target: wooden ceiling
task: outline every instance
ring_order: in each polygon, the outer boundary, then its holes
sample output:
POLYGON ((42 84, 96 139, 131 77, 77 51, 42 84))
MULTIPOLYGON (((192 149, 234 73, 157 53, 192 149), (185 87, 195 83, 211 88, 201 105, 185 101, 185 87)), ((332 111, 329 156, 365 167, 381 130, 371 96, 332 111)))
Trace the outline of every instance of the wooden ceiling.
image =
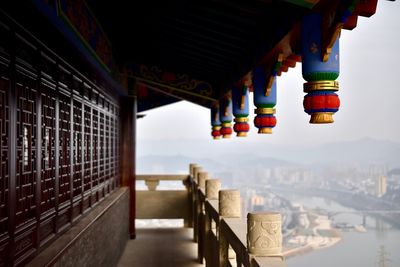
POLYGON ((186 74, 194 79, 208 81, 216 91, 223 90, 239 79, 254 67, 261 58, 279 42, 317 1, 278 1, 256 0, 240 1, 216 0, 190 1, 176 0, 159 2, 152 0, 144 1, 139 5, 132 6, 131 1, 114 1, 112 5, 106 1, 87 0, 88 3, 111 40, 117 61, 120 65, 132 63, 143 64, 147 66, 156 66, 167 71, 186 74))
MULTIPOLYGON (((87 6, 108 38, 112 49, 112 57, 116 67, 111 73, 101 75, 110 77, 114 80, 123 84, 129 89, 129 84, 134 84, 135 93, 139 99, 139 111, 150 109, 182 100, 186 100, 203 106, 209 107, 231 89, 233 84, 237 82, 258 65, 264 64, 270 69, 275 68, 276 61, 281 57, 279 73, 286 71, 301 60, 301 56, 299 35, 302 19, 308 12, 322 12, 328 22, 323 30, 324 38, 329 41, 335 36, 340 18, 349 7, 355 7, 352 14, 342 26, 346 30, 356 27, 358 15, 369 16, 375 13, 377 0, 201 0, 137 1, 107 1, 85 0, 87 6)), ((68 45, 58 41, 52 31, 47 31, 49 21, 45 22, 44 17, 50 18, 50 23, 68 37, 71 33, 66 34, 69 28, 62 25, 63 19, 57 6, 64 5, 74 5, 75 1, 59 0, 50 0, 45 4, 38 0, 20 2, 6 1, 3 6, 10 14, 18 18, 30 31, 38 33, 45 43, 62 53, 67 50, 68 45), (35 7, 46 5, 51 6, 53 14, 41 10, 43 18, 34 15, 33 8, 29 3, 36 3, 35 7)), ((72 41, 72 46, 81 47, 82 45, 72 41)))

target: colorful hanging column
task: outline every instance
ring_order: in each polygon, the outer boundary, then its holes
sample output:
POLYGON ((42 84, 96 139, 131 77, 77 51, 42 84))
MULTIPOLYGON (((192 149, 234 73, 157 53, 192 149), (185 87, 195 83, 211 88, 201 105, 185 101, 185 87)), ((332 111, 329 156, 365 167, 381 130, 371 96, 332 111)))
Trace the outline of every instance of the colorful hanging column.
POLYGON ((232 119, 232 98, 230 94, 220 99, 219 107, 220 109, 219 116, 220 114, 221 127, 220 132, 223 138, 230 138, 232 131, 231 125, 232 119))
POLYGON ((236 132, 238 137, 246 137, 250 127, 248 123, 249 107, 249 92, 247 86, 241 84, 238 86, 234 86, 232 90, 232 98, 233 110, 233 114, 235 118, 234 131, 236 132))
POLYGON ((255 110, 256 116, 254 120, 255 126, 259 129, 257 133, 264 134, 272 134, 272 128, 276 126, 277 121, 275 115, 275 108, 277 96, 276 87, 276 76, 267 77, 264 66, 260 66, 255 69, 253 73, 253 82, 254 100, 254 104, 257 108, 255 110))
POLYGON ((304 85, 304 92, 308 94, 304 98, 303 104, 305 112, 311 115, 310 123, 333 123, 333 114, 338 111, 340 104, 339 96, 334 92, 339 90, 339 84, 336 80, 339 75, 339 37, 333 44, 329 57, 325 58, 326 62, 323 61, 322 48, 322 18, 320 14, 312 14, 305 17, 303 21, 302 32, 302 72, 303 78, 307 81, 304 85))
POLYGON ((212 131, 211 135, 213 136, 213 139, 220 139, 221 135, 220 131, 221 129, 221 124, 219 112, 219 108, 218 104, 217 104, 212 107, 211 108, 211 119, 212 131))

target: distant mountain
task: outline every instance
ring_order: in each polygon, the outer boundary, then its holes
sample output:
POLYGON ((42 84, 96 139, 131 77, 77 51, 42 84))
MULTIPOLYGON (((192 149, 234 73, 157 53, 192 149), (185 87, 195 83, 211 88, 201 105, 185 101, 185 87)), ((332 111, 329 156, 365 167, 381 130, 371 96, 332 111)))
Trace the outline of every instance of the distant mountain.
POLYGON ((176 155, 171 156, 161 155, 147 155, 149 156, 138 157, 136 169, 137 173, 156 174, 176 174, 177 172, 184 173, 189 173, 189 163, 196 163, 200 164, 209 170, 214 169, 218 170, 225 169, 224 165, 210 159, 187 157, 188 156, 176 155))
POLYGON ((379 140, 368 138, 363 138, 355 141, 341 142, 332 143, 315 147, 315 148, 310 151, 307 156, 311 162, 324 163, 330 162, 335 163, 349 163, 354 162, 362 164, 379 164, 398 165, 400 162, 400 144, 395 142, 379 140))
MULTIPOLYGON (((266 167, 272 167, 290 165, 319 165, 350 164, 355 163, 363 165, 380 164, 385 164, 396 167, 400 166, 400 144, 395 142, 380 140, 369 138, 362 138, 362 139, 351 141, 330 143, 321 145, 308 146, 302 145, 295 146, 285 145, 277 145, 268 143, 258 142, 235 143, 219 141, 215 142, 204 140, 170 140, 150 141, 142 140, 138 142, 138 168, 140 168, 139 163, 152 169, 157 168, 157 163, 168 162, 169 166, 179 167, 179 164, 183 164, 183 168, 187 169, 187 164, 191 162, 200 162, 203 164, 222 169, 238 168, 249 165, 260 164, 266 167)), ((173 168, 166 166, 167 169, 173 168)))
POLYGON ((246 166, 250 166, 254 167, 261 166, 265 168, 272 168, 276 167, 294 165, 298 165, 297 163, 279 159, 271 157, 260 156, 256 154, 228 154, 220 158, 221 162, 223 159, 226 165, 232 168, 243 168, 246 166))
POLYGON ((189 157, 180 155, 169 156, 163 155, 151 155, 138 157, 137 162, 137 173, 141 173, 154 174, 159 173, 164 174, 181 172, 184 173, 188 173, 189 163, 197 163, 204 167, 207 170, 211 172, 232 172, 243 171, 247 169, 254 169, 258 167, 269 168, 284 166, 292 166, 297 164, 277 159, 265 157, 259 157, 255 155, 249 155, 245 157, 235 154, 237 155, 229 155, 226 157, 213 159, 189 157))

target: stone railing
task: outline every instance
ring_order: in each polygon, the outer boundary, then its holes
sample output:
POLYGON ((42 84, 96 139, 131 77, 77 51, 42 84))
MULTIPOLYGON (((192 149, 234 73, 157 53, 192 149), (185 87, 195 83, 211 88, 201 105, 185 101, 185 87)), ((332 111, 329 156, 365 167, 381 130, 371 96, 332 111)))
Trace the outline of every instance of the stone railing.
POLYGON ((186 175, 136 175, 136 181, 144 181, 148 190, 136 190, 136 219, 184 219, 184 226, 189 227, 193 226, 192 197, 191 184, 192 184, 190 176, 186 175), (182 181, 183 185, 185 185, 186 190, 157 190, 157 187, 161 181, 182 181))
POLYGON ((286 267, 282 254, 281 214, 271 212, 251 213, 247 214, 247 223, 242 218, 240 192, 236 190, 221 190, 221 182, 217 179, 212 179, 198 164, 190 164, 190 175, 137 175, 136 180, 143 180, 149 189, 136 191, 137 203, 137 219, 168 219, 183 218, 185 222, 185 227, 193 227, 193 237, 198 246, 198 261, 208 267, 244 266, 249 267, 286 267), (187 190, 156 190, 161 181, 182 181, 187 190))
POLYGON ((204 172, 200 166, 196 164, 190 164, 190 178, 192 195, 191 199, 192 203, 194 235, 194 239, 198 244, 198 260, 207 266, 214 267, 236 266, 255 267, 286 267, 282 254, 281 215, 273 212, 249 213, 247 216, 247 223, 242 220, 240 194, 239 190, 221 190, 221 184, 219 180, 215 179, 210 179, 208 173, 204 172))

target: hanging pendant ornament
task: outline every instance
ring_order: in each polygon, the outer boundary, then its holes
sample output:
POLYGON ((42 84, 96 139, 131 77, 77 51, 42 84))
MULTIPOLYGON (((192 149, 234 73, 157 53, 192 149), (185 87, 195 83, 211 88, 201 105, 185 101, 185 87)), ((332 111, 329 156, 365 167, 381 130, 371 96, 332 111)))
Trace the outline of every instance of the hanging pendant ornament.
POLYGON ((211 134, 215 140, 220 139, 221 137, 221 132, 220 134, 221 126, 219 111, 219 107, 218 103, 211 107, 211 118, 212 132, 211 134))
POLYGON ((260 66, 255 69, 253 75, 254 104, 257 108, 255 110, 256 116, 254 120, 255 126, 259 129, 258 132, 260 134, 271 134, 273 129, 276 125, 275 108, 277 96, 276 80, 276 76, 272 75, 267 77, 264 66, 260 66))
POLYGON ((234 130, 237 134, 238 137, 246 137, 248 132, 250 128, 248 123, 249 107, 249 90, 244 84, 240 83, 239 85, 233 87, 232 94, 233 114, 235 118, 234 130))
POLYGON ((230 138, 232 131, 231 125, 232 119, 232 99, 231 94, 229 94, 220 99, 219 108, 220 112, 219 113, 221 123, 221 127, 220 132, 223 138, 230 138))
POLYGON ((308 15, 303 19, 302 32, 302 72, 303 78, 307 81, 304 85, 304 92, 308 94, 304 98, 303 104, 305 112, 311 115, 310 123, 317 124, 334 122, 333 118, 333 114, 339 110, 340 102, 338 95, 335 92, 339 90, 339 85, 336 80, 339 75, 339 38, 337 38, 332 47, 328 48, 329 52, 329 56, 323 55, 322 48, 322 15, 316 13, 308 15))

